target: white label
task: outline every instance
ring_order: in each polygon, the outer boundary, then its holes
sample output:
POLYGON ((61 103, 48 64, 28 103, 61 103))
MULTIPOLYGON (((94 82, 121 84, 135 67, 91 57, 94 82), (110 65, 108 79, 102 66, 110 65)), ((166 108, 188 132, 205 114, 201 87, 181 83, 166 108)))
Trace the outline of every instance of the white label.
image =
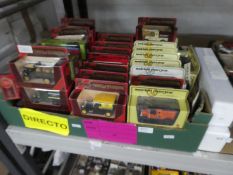
POLYGON ((183 68, 178 68, 164 67, 148 66, 133 66, 132 65, 130 74, 133 75, 151 75, 156 76, 169 77, 173 77, 181 79, 184 79, 185 77, 185 72, 183 68))
POLYGON ((102 142, 100 141, 91 140, 89 141, 91 150, 95 150, 97 148, 101 148, 102 146, 102 142))
POLYGON ((82 128, 80 124, 72 124, 72 127, 77 128, 82 128))
POLYGON ((164 135, 163 138, 166 139, 175 139, 175 136, 173 135, 164 135))
POLYGON ((82 35, 60 35, 55 37, 55 39, 61 39, 64 40, 62 39, 67 40, 83 40, 85 36, 86 35, 80 34, 82 35))
POLYGON ((153 134, 154 128, 144 127, 138 127, 138 132, 144 133, 153 134))
POLYGON ((32 46, 28 45, 17 45, 17 46, 19 53, 33 53, 33 51, 32 46))

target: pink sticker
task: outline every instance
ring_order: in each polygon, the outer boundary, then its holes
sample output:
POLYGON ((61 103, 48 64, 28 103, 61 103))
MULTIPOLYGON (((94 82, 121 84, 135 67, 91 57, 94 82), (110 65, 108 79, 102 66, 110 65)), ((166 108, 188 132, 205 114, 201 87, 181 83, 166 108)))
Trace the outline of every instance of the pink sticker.
POLYGON ((95 120, 87 119, 82 121, 86 132, 88 138, 90 138, 101 139, 99 129, 98 120, 95 120))
POLYGON ((83 120, 84 127, 86 131, 88 137, 91 138, 99 139, 108 141, 124 143, 135 144, 137 143, 137 128, 134 124, 120 123, 115 123, 106 121, 98 120, 92 120, 86 119, 88 120, 83 120))

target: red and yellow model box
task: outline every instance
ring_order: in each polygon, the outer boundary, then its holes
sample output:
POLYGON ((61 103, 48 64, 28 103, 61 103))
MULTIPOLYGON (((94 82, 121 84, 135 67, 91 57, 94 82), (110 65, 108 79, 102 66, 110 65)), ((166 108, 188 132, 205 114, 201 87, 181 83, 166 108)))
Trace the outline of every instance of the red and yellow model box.
POLYGON ((72 107, 72 113, 79 116, 93 118, 102 118, 108 120, 112 120, 118 122, 126 122, 126 107, 128 95, 128 83, 123 83, 107 81, 96 80, 84 79, 76 79, 76 87, 71 94, 69 99, 72 107))
POLYGON ((172 128, 182 128, 187 120, 189 113, 189 106, 187 100, 188 94, 188 90, 184 90, 168 88, 164 88, 144 86, 130 86, 130 90, 128 106, 127 117, 128 122, 148 126, 156 126, 172 128))

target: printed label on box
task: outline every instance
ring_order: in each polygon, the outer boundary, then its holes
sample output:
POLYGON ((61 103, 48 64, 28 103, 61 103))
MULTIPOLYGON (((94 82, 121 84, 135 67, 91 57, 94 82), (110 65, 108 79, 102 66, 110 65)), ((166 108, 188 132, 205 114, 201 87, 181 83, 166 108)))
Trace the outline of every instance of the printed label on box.
POLYGON ((132 124, 119 123, 107 122, 108 121, 94 120, 88 119, 83 121, 84 127, 89 138, 93 138, 98 139, 110 141, 124 143, 136 144, 137 142, 137 129, 136 125, 132 124))
POLYGON ((25 125, 25 127, 34 129, 38 129, 51 132, 62 135, 66 136, 69 135, 69 128, 68 119, 66 118, 64 118, 53 115, 48 114, 34 110, 26 108, 20 108, 19 110, 23 121, 25 125))
POLYGON ((154 128, 144 127, 138 127, 138 132, 143 133, 153 134, 154 128))
POLYGON ((175 135, 163 135, 163 138, 166 139, 175 139, 175 135))
POLYGON ((33 53, 33 51, 32 46, 28 45, 17 45, 17 46, 19 53, 33 53))
POLYGON ((143 41, 139 40, 134 42, 134 46, 145 46, 156 47, 171 48, 177 48, 177 43, 175 42, 164 42, 148 41, 143 41))
POLYGON ((183 68, 179 68, 163 67, 154 67, 136 66, 132 66, 131 69, 130 74, 133 75, 150 75, 164 77, 174 77, 182 79, 186 78, 185 77, 185 72, 183 68))
POLYGON ((70 125, 74 128, 81 128, 83 127, 79 124, 72 124, 70 125))

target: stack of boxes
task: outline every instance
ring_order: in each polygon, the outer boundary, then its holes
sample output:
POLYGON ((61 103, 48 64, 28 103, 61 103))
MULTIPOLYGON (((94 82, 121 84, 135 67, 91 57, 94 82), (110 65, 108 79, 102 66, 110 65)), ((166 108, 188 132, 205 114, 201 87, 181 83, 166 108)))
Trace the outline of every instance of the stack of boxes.
POLYGON ((70 72, 68 55, 68 51, 63 48, 54 48, 52 47, 48 48, 40 47, 34 46, 36 47, 32 47, 32 53, 24 54, 20 54, 18 58, 10 62, 11 73, 15 76, 15 79, 19 88, 20 95, 22 100, 19 106, 25 106, 40 110, 57 111, 64 113, 70 112, 70 106, 68 102, 69 93, 70 93, 72 86, 71 76, 70 72))
POLYGON ((233 105, 233 98, 232 87, 227 76, 224 71, 213 52, 211 48, 196 48, 196 52, 198 55, 202 68, 200 79, 200 85, 208 94, 212 108, 213 115, 206 133, 199 147, 200 150, 216 152, 221 152, 224 148, 231 144, 231 149, 228 151, 233 152, 232 147, 233 142, 231 132, 233 131, 232 127, 233 117, 233 111, 232 113, 233 105))
POLYGON ((51 39, 42 41, 40 46, 18 46, 19 53, 19 57, 10 63, 11 75, 1 77, 1 87, 5 89, 4 96, 6 100, 21 99, 16 105, 20 107, 27 107, 36 109, 69 114, 71 110, 71 106, 69 102, 69 97, 74 85, 74 80, 77 75, 82 62, 86 57, 87 46, 93 42, 95 33, 94 22, 93 20, 74 19, 63 19, 62 26, 52 29, 51 34, 51 39))
MULTIPOLYGON (((119 122, 127 122, 145 125, 178 128, 182 128, 189 114, 189 106, 188 99, 191 95, 194 88, 197 77, 199 72, 198 65, 190 51, 178 52, 177 44, 178 40, 176 36, 176 19, 172 18, 157 18, 139 17, 136 29, 136 36, 137 40, 134 42, 135 35, 129 34, 95 33, 95 21, 87 19, 63 19, 60 27, 52 29, 50 39, 41 41, 41 46, 32 46, 32 50, 23 54, 10 64, 12 72, 15 77, 12 81, 8 81, 8 85, 17 82, 13 90, 5 88, 11 94, 15 94, 15 98, 23 97, 19 106, 23 106, 43 110, 66 113, 70 113, 78 116, 92 118, 99 118, 119 122), (128 102, 128 90, 130 82, 130 97, 128 102)), ((7 87, 7 80, 0 83, 7 87)), ((8 99, 13 98, 9 95, 8 99)))
MULTIPOLYGON (((134 44, 130 66, 130 90, 128 108, 128 122, 148 126, 156 126, 176 128, 182 128, 187 120, 190 110, 188 100, 189 91, 194 84, 191 84, 190 80, 193 64, 191 60, 193 59, 188 51, 181 55, 178 51, 177 44, 178 39, 176 37, 176 19, 170 18, 147 18, 140 17, 138 20, 138 25, 136 29, 136 37, 137 39, 134 44)), ((196 79, 192 81, 195 82, 196 79)))
POLYGON ((96 39, 92 44, 89 51, 87 58, 82 64, 81 68, 79 71, 78 77, 75 81, 75 89, 70 96, 70 101, 72 108, 72 114, 74 115, 91 118, 100 118, 117 122, 126 122, 126 113, 128 94, 128 85, 129 77, 128 79, 129 64, 131 52, 134 39, 134 36, 129 34, 116 34, 98 33, 96 39))
POLYGON ((134 39, 133 35, 121 34, 103 34, 97 33, 97 40, 91 45, 87 60, 83 62, 82 70, 81 68, 78 77, 81 78, 95 79, 99 80, 114 81, 128 83, 128 67, 131 53, 132 49, 132 44, 134 39))

